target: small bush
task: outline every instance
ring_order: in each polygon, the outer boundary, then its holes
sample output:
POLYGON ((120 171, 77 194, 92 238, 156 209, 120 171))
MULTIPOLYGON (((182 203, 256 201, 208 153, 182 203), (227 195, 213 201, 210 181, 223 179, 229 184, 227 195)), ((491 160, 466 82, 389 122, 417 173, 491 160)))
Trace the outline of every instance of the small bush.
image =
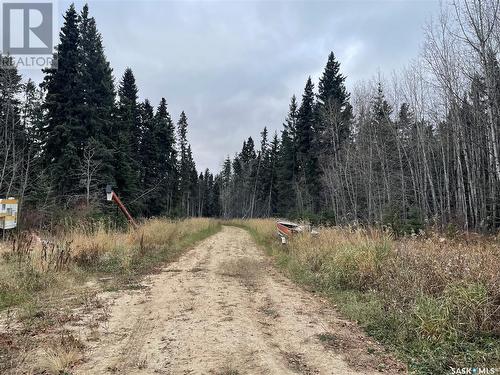
POLYGON ((424 224, 423 217, 419 209, 415 207, 403 208, 403 213, 401 207, 395 206, 386 207, 382 220, 382 224, 390 229, 398 236, 420 233, 424 228, 424 224))

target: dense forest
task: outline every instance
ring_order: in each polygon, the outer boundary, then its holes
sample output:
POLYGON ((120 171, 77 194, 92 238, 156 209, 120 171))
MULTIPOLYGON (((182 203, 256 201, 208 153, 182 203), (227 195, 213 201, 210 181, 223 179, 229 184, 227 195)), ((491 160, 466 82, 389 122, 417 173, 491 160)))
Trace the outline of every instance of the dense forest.
POLYGON ((38 87, 31 81, 24 82, 7 55, 0 69, 1 120, 0 171, 0 196, 20 197, 25 218, 29 212, 45 217, 60 209, 90 209, 102 212, 107 210, 104 200, 104 186, 110 183, 136 216, 163 216, 278 217, 301 218, 333 224, 366 223, 391 226, 396 231, 416 230, 427 225, 454 226, 466 229, 490 230, 500 227, 500 8, 497 0, 467 2, 463 1, 444 7, 438 19, 426 27, 424 44, 418 58, 388 80, 379 75, 374 81, 357 83, 349 93, 340 63, 332 51, 318 83, 308 77, 301 97, 292 96, 282 130, 272 135, 264 127, 257 142, 251 137, 244 141, 241 151, 225 160, 219 173, 197 171, 188 139, 188 117, 183 111, 177 122, 171 119, 165 98, 159 98, 157 107, 148 100, 140 103, 133 71, 127 68, 116 86, 111 66, 104 53, 103 42, 87 6, 79 13, 73 5, 66 11, 56 54, 58 69, 46 69, 43 83, 38 87))
MULTIPOLYGON (((183 111, 176 124, 171 118, 164 98, 159 98, 157 107, 148 100, 139 103, 138 90, 133 71, 127 67, 119 83, 115 85, 112 68, 105 56, 102 39, 86 4, 80 14, 72 4, 65 14, 56 55, 58 67, 44 70, 45 77, 39 88, 31 81, 24 83, 9 57, 4 55, 0 78, 1 92, 2 145, 0 151, 2 170, 0 177, 0 196, 18 196, 25 211, 45 216, 62 209, 80 209, 105 210, 104 187, 110 183, 135 215, 148 216, 156 215, 185 216, 202 215, 198 205, 199 189, 204 185, 213 191, 214 177, 208 172, 198 176, 194 163, 191 148, 187 139, 188 119, 183 111)), ((213 213, 205 211, 205 215, 213 213)))
POLYGON ((232 160, 226 159, 220 178, 221 214, 225 217, 281 216, 304 217, 337 224, 344 224, 356 222, 388 225, 398 231, 415 230, 426 225, 453 226, 486 230, 500 227, 500 6, 498 1, 456 2, 442 11, 440 18, 426 29, 426 41, 419 58, 386 82, 380 76, 373 82, 359 82, 351 95, 347 90, 339 62, 331 52, 317 86, 308 78, 301 98, 292 97, 282 132, 269 137, 266 127, 262 132, 259 151, 255 150, 254 140, 250 138, 243 143, 242 150, 232 160))

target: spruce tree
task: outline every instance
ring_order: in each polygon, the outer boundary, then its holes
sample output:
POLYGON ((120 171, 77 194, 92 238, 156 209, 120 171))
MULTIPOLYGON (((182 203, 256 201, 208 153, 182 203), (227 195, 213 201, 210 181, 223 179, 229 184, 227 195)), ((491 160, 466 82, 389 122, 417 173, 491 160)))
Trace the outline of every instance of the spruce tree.
POLYGON ((192 155, 190 155, 190 147, 187 140, 187 130, 188 126, 187 117, 184 111, 182 111, 177 126, 177 133, 179 148, 179 158, 178 162, 179 182, 180 211, 182 215, 189 215, 191 194, 192 186, 191 187, 192 179, 192 168, 191 170, 192 155))
POLYGON ((1 162, 0 177, 0 196, 8 196, 19 190, 16 185, 18 178, 18 170, 21 166, 19 164, 20 151, 25 147, 27 139, 27 135, 22 123, 21 112, 21 105, 19 97, 22 92, 23 88, 21 81, 22 79, 10 56, 0 56, 0 141, 0 158, 1 162))
POLYGON ((188 206, 186 212, 186 216, 195 216, 196 214, 195 210, 196 206, 196 202, 198 201, 198 190, 197 188, 198 176, 195 163, 193 157, 191 146, 188 143, 187 152, 188 180, 188 206))
POLYGON ((271 166, 272 162, 270 158, 270 154, 268 138, 268 131, 266 126, 261 133, 261 141, 256 176, 256 212, 258 216, 264 215, 268 211, 269 203, 268 205, 269 190, 272 183, 270 174, 271 172, 271 166))
POLYGON ((216 180, 211 172, 207 169, 205 172, 205 177, 207 189, 206 204, 206 208, 203 216, 211 217, 215 217, 219 216, 218 209, 218 205, 219 195, 217 190, 218 188, 216 180))
POLYGON ((291 141, 295 144, 297 143, 297 134, 298 112, 298 106, 295 94, 293 95, 290 102, 288 115, 283 125, 285 131, 286 130, 289 137, 291 141))
POLYGON ((302 101, 297 116, 296 134, 297 138, 297 147, 299 167, 304 171, 306 162, 312 148, 314 123, 315 119, 314 114, 314 95, 313 91, 314 87, 310 77, 309 77, 306 83, 302 97, 302 101))
POLYGON ((154 110, 147 98, 141 105, 140 108, 141 123, 143 128, 143 138, 141 144, 141 185, 146 194, 143 199, 144 205, 144 213, 147 217, 158 213, 154 211, 157 206, 156 204, 157 194, 157 179, 159 175, 159 165, 158 156, 160 153, 160 146, 155 135, 156 128, 155 130, 154 110))
POLYGON ((131 151, 134 157, 139 157, 140 144, 142 137, 142 126, 140 122, 140 116, 138 102, 137 103, 138 95, 138 90, 133 72, 130 68, 126 68, 119 86, 118 94, 119 98, 118 111, 118 121, 121 123, 119 127, 127 128, 131 138, 131 151))
POLYGON ((297 161, 298 154, 297 137, 298 111, 298 106, 295 95, 293 95, 290 102, 288 115, 283 126, 283 130, 281 135, 280 146, 277 158, 277 210, 279 214, 286 216, 292 213, 296 208, 296 198, 295 189, 297 185, 297 171, 298 166, 297 161))
POLYGON ((232 188, 232 184, 234 177, 232 174, 233 169, 232 166, 232 162, 229 156, 227 156, 223 163, 221 172, 218 179, 219 183, 218 190, 219 188, 218 194, 220 198, 220 215, 225 218, 229 218, 231 208, 232 188))
MULTIPOLYGON (((390 186, 397 186, 397 182, 393 183, 393 181, 398 174, 399 166, 397 161, 398 149, 396 134, 396 128, 390 117, 392 109, 386 100, 383 91, 382 85, 379 81, 377 93, 372 101, 370 112, 370 124, 372 135, 372 140, 375 153, 373 159, 373 173, 377 188, 385 193, 378 193, 378 205, 381 207, 380 212, 386 214, 391 214, 394 209, 394 196, 398 191, 390 186)), ((381 216, 380 220, 384 220, 381 216)))
POLYGON ((198 179, 198 184, 197 188, 198 194, 197 193, 198 198, 197 205, 197 216, 201 217, 206 215, 208 208, 208 195, 209 185, 208 187, 209 179, 209 172, 207 168, 204 173, 200 172, 198 179))
POLYGON ((175 127, 167 109, 167 104, 165 98, 162 98, 158 107, 154 121, 155 125, 155 139, 158 146, 158 178, 160 185, 158 189, 158 199, 157 204, 159 213, 170 215, 174 207, 174 202, 176 197, 177 187, 177 157, 175 135, 175 127))
MULTIPOLYGON (((140 122, 139 110, 137 102, 137 89, 134 76, 131 69, 127 68, 120 83, 118 91, 119 101, 114 123, 114 129, 113 133, 115 138, 114 146, 115 158, 115 178, 117 191, 121 194, 122 198, 125 202, 133 200, 139 195, 140 183, 140 170, 138 152, 137 148, 140 144, 139 136, 140 122)), ((133 207, 136 213, 139 209, 139 202, 135 202, 133 207)))
POLYGON ((266 188, 268 189, 267 193, 266 206, 264 212, 266 217, 268 217, 277 214, 278 204, 278 173, 279 149, 280 145, 277 133, 275 133, 272 140, 270 144, 267 160, 268 160, 267 171, 267 181, 266 188))
POLYGON ((60 196, 74 192, 79 186, 79 167, 88 135, 88 130, 82 121, 83 115, 84 91, 82 83, 82 64, 79 31, 80 19, 72 3, 64 16, 64 24, 60 33, 60 39, 55 56, 57 63, 57 68, 53 67, 44 70, 46 75, 42 86, 46 92, 45 100, 46 124, 44 129, 46 142, 44 150, 45 164, 49 168, 54 190, 60 196))
POLYGON ((255 150, 255 145, 253 140, 250 136, 243 144, 242 150, 240 154, 240 158, 243 163, 247 163, 254 160, 257 156, 255 150))
POLYGON ((316 212, 319 210, 320 198, 320 171, 318 157, 317 146, 314 132, 315 128, 315 108, 314 95, 313 91, 314 87, 310 77, 309 77, 306 83, 302 99, 301 105, 298 112, 298 117, 296 133, 297 133, 297 152, 298 176, 302 198, 305 203, 305 207, 301 207, 298 209, 316 212))
POLYGON ((296 210, 296 182, 294 170, 295 170, 295 146, 291 136, 288 134, 288 130, 282 130, 281 139, 281 144, 278 155, 277 166, 277 188, 278 192, 277 205, 277 210, 280 215, 288 216, 296 210))
POLYGON ((240 190, 242 194, 241 202, 243 202, 242 208, 242 214, 248 217, 255 217, 257 186, 258 182, 257 178, 260 171, 260 166, 255 149, 255 145, 252 137, 249 137, 242 150, 240 156, 240 160, 242 164, 242 177, 241 181, 242 186, 240 190))
POLYGON ((96 27, 95 19, 88 14, 88 5, 85 5, 81 13, 80 32, 80 51, 82 68, 83 102, 82 124, 87 130, 89 140, 92 139, 97 148, 95 159, 100 164, 99 183, 100 188, 107 184, 114 184, 113 134, 112 133, 113 121, 112 117, 115 103, 115 96, 114 81, 110 65, 105 56, 101 36, 96 27))
POLYGON ((341 149, 351 136, 352 108, 349 102, 349 94, 345 86, 345 77, 340 72, 340 64, 335 58, 333 51, 329 55, 328 60, 318 86, 317 117, 315 133, 320 154, 333 155, 337 156, 341 149))

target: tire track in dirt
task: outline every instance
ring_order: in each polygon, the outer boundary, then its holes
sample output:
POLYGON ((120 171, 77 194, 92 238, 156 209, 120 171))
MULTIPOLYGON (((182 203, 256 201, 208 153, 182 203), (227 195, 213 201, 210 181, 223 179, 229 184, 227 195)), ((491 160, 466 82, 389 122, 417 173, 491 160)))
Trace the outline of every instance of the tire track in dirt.
POLYGON ((86 361, 75 369, 75 374, 295 374, 373 374, 382 368, 385 373, 396 373, 401 366, 384 353, 382 349, 363 335, 353 323, 340 319, 328 304, 302 290, 276 271, 245 230, 225 226, 221 232, 203 241, 160 273, 145 279, 146 290, 122 292, 114 295, 104 295, 110 304, 110 317, 105 328, 100 328, 98 341, 87 341, 86 361))

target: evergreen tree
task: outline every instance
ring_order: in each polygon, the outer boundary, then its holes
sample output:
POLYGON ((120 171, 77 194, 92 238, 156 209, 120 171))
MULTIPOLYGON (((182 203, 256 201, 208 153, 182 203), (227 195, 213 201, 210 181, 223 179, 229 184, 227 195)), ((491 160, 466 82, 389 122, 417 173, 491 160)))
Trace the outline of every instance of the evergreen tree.
POLYGON ((192 152, 191 145, 188 144, 187 151, 187 161, 189 177, 188 182, 188 204, 186 212, 186 215, 191 216, 196 216, 196 203, 198 200, 198 190, 197 188, 198 176, 195 163, 193 157, 192 152))
POLYGON ((295 193, 296 183, 294 170, 295 168, 295 149, 294 144, 286 129, 282 131, 281 140, 281 146, 278 153, 277 170, 278 183, 277 181, 278 196, 277 209, 278 213, 285 216, 289 216, 296 208, 296 197, 295 193))
POLYGON ((256 192, 256 204, 257 208, 256 212, 258 216, 264 215, 268 210, 269 205, 268 202, 270 186, 272 182, 270 176, 272 164, 271 163, 268 136, 268 131, 266 126, 261 133, 261 141, 260 150, 258 156, 258 161, 256 177, 256 184, 255 188, 256 192))
POLYGON ((330 54, 322 76, 319 81, 318 89, 317 114, 318 118, 315 126, 316 140, 319 144, 319 154, 331 154, 338 156, 344 144, 348 141, 351 136, 352 108, 348 101, 350 96, 345 87, 345 77, 340 72, 340 64, 335 58, 333 51, 330 54))
POLYGON ((283 125, 285 131, 286 130, 288 135, 293 143, 296 144, 297 140, 297 133, 298 111, 298 106, 295 94, 293 95, 289 106, 289 111, 286 119, 283 125))
POLYGON ((0 196, 8 196, 18 190, 15 185, 18 179, 19 170, 18 161, 23 148, 26 142, 26 134, 21 117, 21 105, 19 97, 22 92, 23 88, 21 81, 22 79, 10 56, 0 56, 0 138, 1 142, 0 153, 0 196))
POLYGON ((141 106, 141 121, 143 132, 141 147, 142 184, 144 192, 144 214, 148 216, 155 215, 171 215, 177 188, 176 180, 177 172, 176 168, 175 131, 170 115, 167 110, 166 100, 162 98, 155 115, 151 105, 147 99, 141 106))
POLYGON ((320 199, 320 173, 317 144, 315 144, 316 138, 314 133, 315 129, 315 109, 314 95, 313 91, 314 87, 310 77, 307 80, 298 114, 296 131, 297 135, 297 157, 299 185, 299 193, 301 197, 300 201, 304 202, 303 207, 299 207, 300 212, 304 210, 315 212, 319 211, 320 199))
POLYGON ((139 107, 137 102, 138 96, 138 91, 134 75, 131 69, 127 68, 125 71, 119 86, 118 94, 119 98, 118 113, 120 126, 127 128, 131 138, 131 152, 134 157, 139 157, 140 145, 142 137, 142 126, 140 122, 140 118, 139 107))
POLYGON ((295 95, 293 95, 289 107, 289 112, 283 126, 284 128, 281 135, 280 147, 277 157, 277 212, 282 215, 286 216, 296 209, 296 198, 295 189, 297 185, 296 175, 297 177, 297 134, 298 112, 298 107, 295 95))
POLYGON ((112 116, 114 111, 115 99, 114 81, 111 67, 105 56, 101 35, 97 30, 94 18, 88 15, 88 5, 85 5, 82 10, 79 28, 80 34, 80 48, 83 97, 82 125, 87 129, 88 138, 93 139, 97 148, 95 158, 100 165, 100 174, 99 179, 100 187, 106 184, 114 184, 113 136, 112 132, 113 122, 112 116))
POLYGON ((182 110, 177 126, 177 130, 179 147, 179 159, 178 161, 179 165, 178 169, 179 173, 179 181, 180 211, 182 215, 190 215, 192 208, 192 203, 194 186, 196 186, 198 177, 195 168, 193 168, 194 164, 192 156, 191 148, 187 140, 187 130, 188 126, 187 117, 182 110))
POLYGON ((305 166, 312 147, 313 139, 314 141, 313 133, 315 117, 314 116, 314 94, 313 92, 314 86, 310 77, 309 77, 305 86, 301 104, 297 116, 296 134, 297 138, 297 147, 299 167, 304 173, 305 166))
POLYGON ((43 93, 35 84, 30 78, 24 88, 24 100, 22 112, 22 119, 23 129, 36 156, 39 157, 40 155, 43 137, 43 126, 44 122, 43 109, 43 93))
POLYGON ((205 216, 208 210, 208 206, 209 174, 210 176, 208 169, 206 169, 204 174, 200 172, 198 179, 197 195, 198 199, 197 206, 197 217, 201 217, 205 216))
POLYGON ((169 215, 173 212, 176 197, 177 187, 177 157, 175 135, 175 127, 167 109, 167 104, 165 98, 162 98, 158 107, 155 119, 155 138, 158 145, 158 178, 161 182, 158 191, 158 212, 169 215))
POLYGON ((255 145, 253 140, 250 136, 247 141, 243 143, 242 151, 241 151, 240 155, 240 159, 243 163, 247 163, 256 159, 255 145))
POLYGON ((45 103, 46 117, 45 137, 46 141, 44 149, 45 159, 45 166, 49 166, 54 189, 58 195, 66 195, 75 191, 79 184, 79 167, 88 135, 88 130, 82 121, 84 97, 84 91, 82 83, 82 64, 79 31, 80 18, 72 4, 64 15, 64 24, 60 33, 60 39, 55 56, 58 66, 43 70, 46 74, 43 83, 43 87, 46 91, 45 103))
POLYGON ((242 196, 241 202, 244 202, 241 208, 244 216, 253 218, 256 213, 256 199, 258 179, 258 175, 260 171, 260 157, 258 160, 255 149, 255 145, 252 137, 249 137, 242 149, 239 159, 242 167, 242 176, 240 182, 242 185, 240 189, 242 196))
MULTIPOLYGON (((392 214, 395 190, 392 186, 398 186, 393 181, 397 175, 398 171, 397 157, 398 153, 397 149, 396 128, 390 117, 392 113, 392 108, 385 99, 383 91, 382 85, 379 81, 377 92, 372 101, 370 112, 370 141, 373 147, 372 160, 372 166, 373 180, 376 181, 375 187, 377 191, 377 198, 376 203, 379 207, 380 214, 392 214)), ((379 217, 379 221, 383 221, 383 217, 379 217)))
POLYGON ((143 138, 141 144, 141 168, 142 172, 141 185, 145 193, 144 200, 144 214, 147 216, 158 214, 156 200, 158 197, 157 193, 160 162, 159 158, 160 152, 160 146, 156 134, 156 129, 154 115, 154 109, 147 98, 140 107, 141 122, 143 129, 143 138))
POLYGON ((219 217, 222 215, 220 201, 221 203, 221 180, 218 175, 214 177, 212 173, 210 177, 211 181, 209 184, 210 188, 209 189, 209 209, 205 216, 212 217, 219 217))
POLYGON ((266 186, 268 194, 266 201, 266 205, 265 209, 264 214, 267 217, 274 215, 278 212, 278 182, 279 150, 280 146, 278 137, 277 133, 275 133, 271 142, 267 159, 268 160, 267 165, 267 176, 266 178, 267 182, 266 186))
MULTIPOLYGON (((137 102, 137 89, 134 76, 131 69, 127 68, 120 83, 118 91, 119 101, 115 118, 113 135, 115 136, 114 148, 115 154, 115 178, 117 190, 125 202, 130 201, 138 196, 140 187, 140 172, 138 152, 137 148, 140 144, 140 119, 139 110, 137 102)), ((134 207, 136 213, 139 209, 139 202, 135 202, 134 207)))
POLYGON ((231 209, 232 187, 233 178, 232 171, 233 171, 232 164, 230 157, 228 156, 224 161, 221 172, 218 179, 219 183, 219 187, 220 207, 220 213, 222 217, 227 218, 230 216, 231 209))
POLYGON ((180 154, 181 160, 186 157, 187 147, 188 142, 187 139, 187 126, 188 128, 187 117, 184 111, 182 111, 179 120, 177 124, 177 132, 179 147, 180 154))

